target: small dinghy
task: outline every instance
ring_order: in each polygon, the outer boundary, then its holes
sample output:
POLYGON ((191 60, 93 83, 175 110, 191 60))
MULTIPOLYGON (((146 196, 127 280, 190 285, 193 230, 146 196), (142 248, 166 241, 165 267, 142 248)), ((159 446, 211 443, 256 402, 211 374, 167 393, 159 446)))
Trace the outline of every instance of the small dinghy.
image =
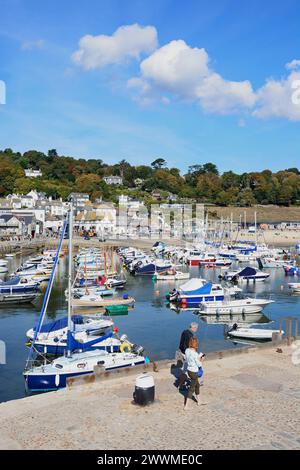
POLYGON ((250 328, 240 327, 236 324, 234 324, 232 328, 227 332, 228 336, 233 337, 248 339, 259 340, 272 340, 273 333, 284 334, 284 331, 270 329, 254 328, 248 327, 250 328))
POLYGON ((256 269, 248 266, 243 269, 239 271, 225 272, 222 276, 218 276, 222 279, 226 281, 229 281, 234 283, 245 282, 249 283, 250 282, 262 282, 269 278, 270 274, 256 269))
POLYGON ((15 293, 9 294, 1 294, 0 292, 0 306, 3 305, 30 303, 34 301, 37 297, 40 294, 34 293, 29 293, 13 294, 15 293))
POLYGON ((289 283, 288 286, 290 290, 294 293, 296 293, 300 294, 300 283, 289 283))
POLYGON ((100 295, 96 295, 90 294, 92 295, 84 295, 77 299, 73 298, 72 301, 72 307, 75 308, 90 307, 94 307, 98 308, 116 305, 125 305, 132 306, 135 301, 133 297, 125 295, 121 298, 114 298, 112 299, 108 298, 104 298, 100 295))
POLYGON ((162 281, 170 281, 185 280, 190 278, 190 274, 186 272, 183 272, 171 270, 161 274, 159 273, 157 273, 153 275, 153 280, 162 281))

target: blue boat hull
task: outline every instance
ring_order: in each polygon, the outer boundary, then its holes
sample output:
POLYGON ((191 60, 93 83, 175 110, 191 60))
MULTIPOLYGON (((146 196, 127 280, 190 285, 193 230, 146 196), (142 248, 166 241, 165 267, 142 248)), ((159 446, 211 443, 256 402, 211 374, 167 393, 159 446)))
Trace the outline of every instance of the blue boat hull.
POLYGON ((10 286, 12 287, 6 286, 0 286, 0 294, 12 294, 31 293, 35 293, 37 292, 39 288, 37 284, 37 286, 29 286, 23 285, 25 286, 10 286))
POLYGON ((162 273, 168 271, 172 267, 171 265, 167 266, 155 266, 155 265, 151 263, 149 265, 138 268, 135 269, 134 272, 135 275, 153 275, 157 273, 162 273))
POLYGON ((182 295, 178 296, 178 301, 181 302, 182 300, 186 301, 187 304, 198 304, 205 301, 205 302, 210 301, 222 301, 224 300, 224 296, 220 295, 221 296, 209 296, 205 295, 201 296, 189 296, 182 295))

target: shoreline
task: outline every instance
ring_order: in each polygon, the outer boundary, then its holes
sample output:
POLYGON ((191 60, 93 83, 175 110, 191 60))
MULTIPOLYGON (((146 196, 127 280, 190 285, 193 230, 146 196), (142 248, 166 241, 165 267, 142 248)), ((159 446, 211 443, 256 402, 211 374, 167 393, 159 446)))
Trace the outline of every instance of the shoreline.
MULTIPOLYGON (((257 239, 258 244, 264 243, 271 247, 294 247, 300 243, 300 230, 287 230, 283 231, 273 230, 258 230, 257 237, 253 233, 246 231, 233 232, 232 238, 223 239, 223 244, 230 244, 244 241, 253 242, 257 239)), ((191 242, 183 239, 169 238, 160 238, 156 237, 150 238, 130 238, 108 239, 104 242, 100 242, 98 238, 86 240, 79 237, 74 237, 74 248, 85 247, 119 247, 134 246, 141 249, 151 249, 155 241, 161 240, 167 244, 179 246, 191 246, 198 243, 197 241, 191 242)), ((54 238, 39 238, 29 241, 0 241, 0 256, 4 255, 13 251, 17 254, 24 254, 38 251, 47 248, 57 248, 58 239, 54 238)), ((63 240, 63 248, 65 249, 68 245, 68 240, 63 240)))
POLYGON ((200 390, 208 404, 198 407, 192 402, 188 411, 183 411, 183 397, 173 385, 175 379, 171 372, 173 361, 158 362, 158 372, 152 372, 156 388, 156 402, 144 409, 131 403, 135 379, 134 368, 130 375, 104 380, 91 381, 63 390, 0 403, 0 424, 2 431, 0 438, 0 449, 171 449, 300 449, 299 368, 292 363, 291 358, 294 349, 284 343, 279 344, 283 353, 276 352, 277 346, 273 343, 264 347, 248 348, 238 353, 211 353, 204 365, 204 385, 200 390))

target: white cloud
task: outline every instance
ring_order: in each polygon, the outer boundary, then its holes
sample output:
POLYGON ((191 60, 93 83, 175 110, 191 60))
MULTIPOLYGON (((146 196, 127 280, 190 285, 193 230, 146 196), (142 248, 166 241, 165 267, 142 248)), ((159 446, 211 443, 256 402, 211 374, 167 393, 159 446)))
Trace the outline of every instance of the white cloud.
POLYGON ((46 42, 42 39, 37 39, 39 40, 27 41, 22 42, 21 47, 22 50, 26 50, 41 49, 44 47, 45 43, 46 42))
POLYGON ((192 48, 186 44, 183 40, 174 40, 157 50, 147 58, 142 61, 140 65, 141 76, 128 81, 129 88, 134 84, 136 88, 139 88, 140 98, 143 102, 158 90, 173 94, 182 99, 188 99, 199 102, 206 111, 223 114, 235 111, 239 108, 251 108, 255 102, 255 95, 249 81, 236 82, 224 80, 221 76, 210 69, 209 64, 209 57, 204 48, 192 48))
POLYGON ((239 82, 235 81, 228 81, 224 79, 217 73, 211 73, 210 75, 202 80, 197 89, 197 96, 200 100, 202 106, 206 111, 221 114, 233 113, 234 112, 241 109, 248 109, 252 108, 256 101, 256 97, 251 84, 248 80, 239 82))
POLYGON ((208 63, 208 55, 204 49, 194 48, 189 47, 183 40, 174 40, 157 50, 140 64, 141 74, 144 80, 148 80, 162 89, 179 95, 185 97, 191 97, 195 96, 197 86, 200 80, 209 74, 208 63))
POLYGON ((286 64, 286 68, 289 70, 295 70, 299 68, 300 68, 300 61, 299 59, 295 59, 290 62, 286 64))
POLYGON ((266 81, 266 84, 257 91, 257 106, 253 113, 254 116, 261 118, 284 118, 293 121, 300 121, 300 103, 299 99, 300 91, 300 72, 292 71, 289 76, 278 81, 279 80, 270 79, 266 81))
POLYGON ((139 59, 142 53, 151 53, 157 46, 157 32, 155 27, 151 26, 144 27, 136 24, 119 27, 111 36, 105 35, 100 35, 96 36, 88 35, 82 37, 79 42, 79 48, 72 56, 73 61, 87 70, 99 68, 112 64, 119 64, 129 59, 139 59))

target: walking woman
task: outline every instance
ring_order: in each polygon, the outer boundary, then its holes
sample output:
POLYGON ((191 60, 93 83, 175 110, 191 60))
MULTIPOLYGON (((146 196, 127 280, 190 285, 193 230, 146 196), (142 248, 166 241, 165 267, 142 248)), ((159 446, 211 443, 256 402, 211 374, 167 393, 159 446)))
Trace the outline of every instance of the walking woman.
MULTIPOLYGON (((198 372, 200 367, 202 367, 202 362, 201 362, 205 355, 198 352, 198 347, 199 345, 197 337, 192 337, 189 342, 189 346, 185 352, 185 356, 187 364, 187 372, 191 382, 187 397, 185 400, 184 409, 187 409, 189 399, 192 399, 195 392, 196 398, 196 402, 198 406, 199 404, 198 397, 200 393, 200 385, 198 379, 198 372)), ((201 404, 206 404, 202 402, 201 404)))

